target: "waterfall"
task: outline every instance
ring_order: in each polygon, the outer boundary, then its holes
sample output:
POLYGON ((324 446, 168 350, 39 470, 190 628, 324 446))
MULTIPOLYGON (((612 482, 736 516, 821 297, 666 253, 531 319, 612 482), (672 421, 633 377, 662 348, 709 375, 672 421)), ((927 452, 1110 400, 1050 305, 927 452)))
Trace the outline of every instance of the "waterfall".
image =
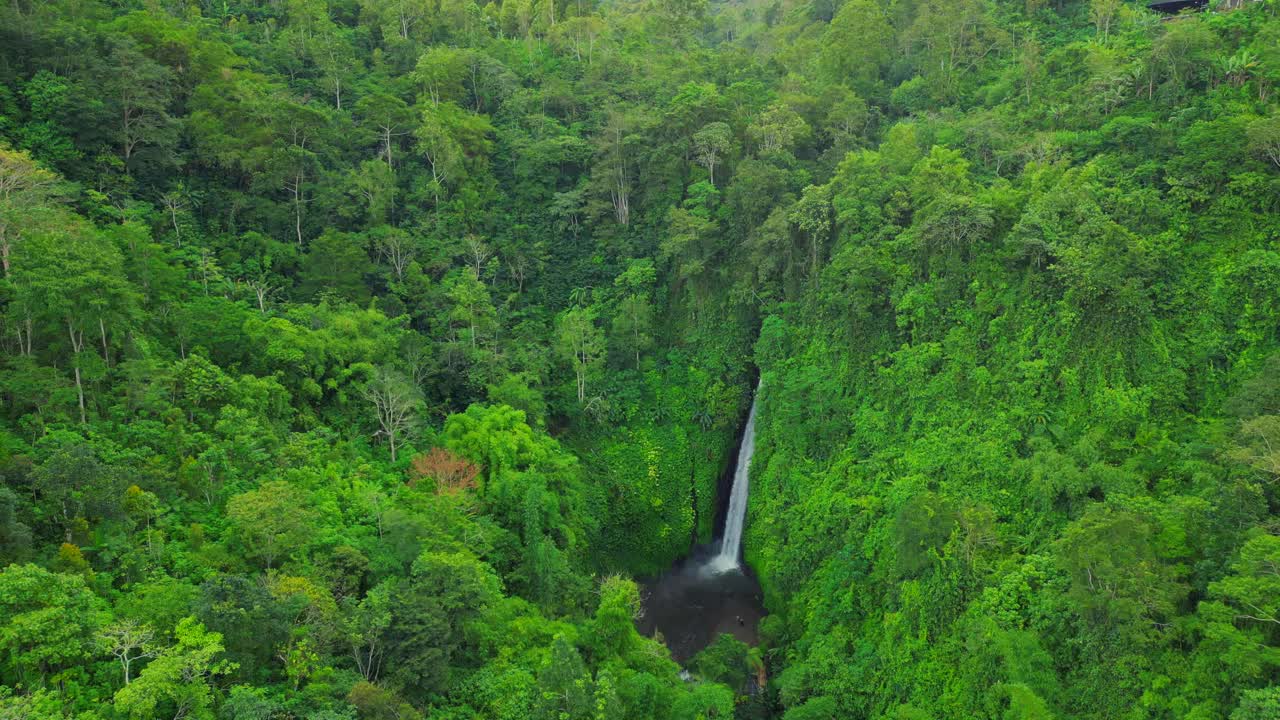
POLYGON ((738 569, 742 535, 747 508, 750 465, 754 449, 755 422, 759 391, 759 385, 753 399, 743 434, 737 458, 723 536, 718 554, 708 562, 707 569, 718 573, 738 569))

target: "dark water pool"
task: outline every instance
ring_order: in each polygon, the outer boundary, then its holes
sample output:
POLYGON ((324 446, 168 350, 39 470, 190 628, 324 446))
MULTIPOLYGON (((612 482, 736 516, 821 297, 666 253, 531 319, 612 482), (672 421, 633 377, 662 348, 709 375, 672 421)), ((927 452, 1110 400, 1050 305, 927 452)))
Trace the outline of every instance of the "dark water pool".
POLYGON ((705 569, 705 563, 717 553, 718 544, 697 547, 691 554, 662 575, 642 584, 643 614, 636 624, 641 633, 651 637, 659 633, 676 661, 683 664, 722 633, 729 633, 752 646, 758 643, 757 626, 764 613, 763 598, 758 582, 748 567, 715 575, 705 569))

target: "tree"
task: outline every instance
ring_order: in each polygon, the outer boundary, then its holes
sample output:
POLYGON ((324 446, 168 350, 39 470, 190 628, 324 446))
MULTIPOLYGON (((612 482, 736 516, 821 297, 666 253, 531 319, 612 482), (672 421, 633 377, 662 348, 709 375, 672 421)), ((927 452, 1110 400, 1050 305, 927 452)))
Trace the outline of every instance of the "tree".
POLYGON ((826 76, 837 82, 847 84, 861 92, 868 92, 878 80, 881 72, 891 59, 894 40, 894 32, 880 4, 871 0, 849 0, 841 5, 825 31, 818 61, 826 76))
POLYGON ((353 45, 351 34, 345 28, 340 31, 334 24, 328 23, 328 31, 318 35, 312 41, 311 54, 315 63, 323 72, 333 92, 335 108, 341 111, 343 107, 343 88, 350 86, 360 67, 353 45))
POLYGON ((457 184, 466 178, 468 162, 483 156, 489 149, 488 135, 494 130, 485 118, 468 112, 455 103, 442 102, 435 106, 429 105, 423 108, 421 122, 414 131, 418 150, 426 160, 431 173, 431 191, 438 205, 449 184, 457 184))
POLYGON ((1229 575, 1221 580, 1210 585, 1211 594, 1224 600, 1237 610, 1236 620, 1261 626, 1280 626, 1280 537, 1264 534, 1255 534, 1242 547, 1229 575))
POLYGON ((1152 44, 1152 57, 1156 70, 1161 70, 1169 86, 1178 92, 1200 81, 1207 81, 1219 44, 1218 38, 1205 22, 1190 23, 1174 23, 1152 44))
POLYGON ((631 351, 636 369, 639 370, 641 353, 649 348, 653 341, 651 334, 653 319, 653 310, 649 298, 652 286, 656 279, 656 270, 651 260, 647 259, 631 260, 626 270, 614 280, 615 287, 625 293, 616 308, 612 326, 613 333, 617 346, 631 351))
POLYGON ((302 247, 304 243, 303 223, 305 206, 314 199, 308 196, 308 187, 314 185, 322 155, 325 151, 329 118, 325 110, 304 102, 298 102, 286 96, 270 98, 269 119, 272 138, 270 147, 256 153, 263 157, 264 180, 274 182, 273 187, 286 191, 293 210, 294 235, 298 246, 302 247))
POLYGON ((914 20, 904 37, 908 55, 937 100, 946 101, 954 98, 959 90, 960 79, 970 75, 1008 42, 1007 34, 993 23, 982 0, 956 0, 944 3, 920 3, 914 20))
POLYGON ((866 130, 871 118, 866 102, 860 97, 847 89, 841 88, 833 92, 834 97, 826 117, 827 130, 837 142, 837 147, 847 147, 858 140, 866 130), (850 145, 840 145, 841 140, 850 145))
POLYGON ((432 46, 420 56, 414 71, 413 77, 424 89, 432 106, 437 107, 443 102, 459 102, 464 96, 463 79, 467 69, 465 51, 453 47, 432 46))
POLYGON ((436 493, 454 494, 472 489, 481 470, 477 465, 442 448, 434 448, 427 453, 415 456, 410 464, 411 483, 423 479, 429 479, 435 482, 436 493))
POLYGON ((26 517, 27 508, 21 504, 17 495, 7 487, 0 487, 0 562, 8 563, 26 560, 32 548, 32 532, 30 526, 19 518, 26 517))
POLYGON ((747 656, 749 648, 746 644, 729 634, 720 634, 711 644, 697 654, 690 662, 690 667, 705 680, 722 684, 739 691, 746 686, 750 673, 747 656))
POLYGON ((313 241, 302 265, 299 291, 308 297, 315 297, 328 293, 356 302, 366 302, 370 294, 364 278, 372 268, 366 248, 368 242, 363 236, 328 229, 313 241))
POLYGON ((378 429, 374 436, 381 436, 387 439, 392 462, 396 462, 398 449, 410 438, 417 424, 422 402, 421 392, 399 372, 386 367, 378 367, 364 387, 363 396, 373 410, 378 429))
POLYGON ((548 453, 545 437, 537 436, 527 423, 523 412, 507 406, 499 405, 490 406, 473 404, 464 413, 451 414, 445 421, 444 434, 448 448, 480 464, 486 484, 508 472, 530 467, 544 459, 548 453))
POLYGON ((705 126, 693 136, 695 153, 699 163, 708 170, 710 184, 715 185, 715 169, 722 157, 729 152, 733 144, 733 137, 732 130, 727 123, 720 122, 714 122, 705 126))
POLYGON ((833 222, 830 194, 829 188, 810 186, 803 191, 800 199, 792 208, 788 219, 808 238, 809 248, 809 276, 816 282, 819 274, 819 265, 830 235, 833 222))
POLYGON ((377 252, 390 267, 397 281, 403 281, 405 273, 410 263, 414 261, 416 253, 415 244, 409 234, 399 229, 384 226, 378 229, 374 236, 374 242, 377 252))
POLYGON ((989 235, 994 225, 994 219, 990 208, 967 196, 946 193, 933 200, 921 210, 912 231, 918 239, 922 257, 924 272, 928 274, 930 257, 937 255, 952 257, 958 254, 963 256, 976 243, 989 235))
POLYGON ((143 659, 156 657, 157 649, 154 644, 155 633, 150 626, 131 619, 123 619, 108 625, 99 632, 99 638, 103 649, 120 663, 123 676, 124 685, 129 685, 131 681, 131 670, 133 663, 143 659))
POLYGON ((388 645, 388 666, 399 681, 418 696, 443 692, 449 688, 454 666, 469 661, 468 627, 500 596, 500 582, 488 567, 467 553, 426 551, 415 560, 409 577, 396 592, 388 645))
POLYGON ((583 404, 586 398, 587 379, 591 371, 595 369, 603 356, 605 348, 603 335, 596 325, 594 310, 579 307, 568 310, 561 314, 556 323, 558 348, 561 355, 574 369, 578 403, 583 404))
POLYGON ((119 151, 127 171, 139 150, 144 147, 150 147, 168 153, 177 139, 176 122, 168 113, 173 81, 171 70, 146 57, 127 36, 118 39, 112 52, 107 71, 101 80, 104 94, 118 123, 116 131, 119 151))
POLYGON ((635 369, 640 369, 641 354, 651 346, 653 341, 651 334, 653 319, 652 305, 645 296, 633 294, 623 298, 618 304, 612 327, 613 333, 620 346, 631 351, 635 369))
POLYGON ((496 311, 492 303, 488 289, 470 267, 454 274, 446 289, 446 295, 454 305, 448 317, 451 321, 466 324, 466 340, 473 350, 479 345, 480 339, 490 336, 496 328, 496 311))
POLYGON ((273 594, 267 578, 276 574, 273 570, 268 576, 220 574, 207 579, 200 585, 198 593, 186 609, 186 613, 193 613, 208 630, 219 634, 228 660, 236 665, 235 674, 237 680, 244 682, 271 670, 277 661, 280 648, 288 645, 300 608, 273 594))
POLYGON ((748 136, 755 142, 758 153, 761 157, 778 156, 792 152, 798 144, 807 140, 810 133, 810 128, 803 118, 793 109, 783 103, 776 103, 764 111, 747 130, 748 136))
POLYGON ((13 249, 27 231, 40 207, 52 196, 56 188, 57 176, 39 165, 25 152, 12 150, 0 144, 0 269, 5 277, 9 277, 13 249))
POLYGON ((716 266, 715 257, 719 247, 717 243, 719 235, 715 221, 701 207, 692 209, 673 207, 667 212, 667 233, 659 245, 659 258, 669 264, 672 279, 691 292, 693 314, 696 318, 706 300, 711 288, 711 279, 716 266))
POLYGON ((1250 150, 1268 160, 1278 168, 1280 168, 1280 111, 1266 118, 1258 119, 1254 121, 1248 126, 1247 135, 1250 150))
MULTIPOLYGON (((380 225, 388 221, 396 203, 397 190, 395 174, 387 164, 378 160, 370 159, 362 162, 348 173, 347 178, 349 192, 363 202, 366 220, 370 225, 380 225)), ((357 215, 352 211, 351 216, 357 215)))
POLYGON ((538 675, 539 700, 535 716, 541 720, 588 720, 593 717, 594 686, 580 653, 561 635, 555 639, 545 662, 538 675))
POLYGON ((355 112, 360 122, 375 132, 381 144, 381 154, 389 169, 394 169, 393 151, 397 138, 409 134, 412 126, 413 113, 406 103, 397 97, 386 93, 375 93, 362 98, 356 103, 355 112))
POLYGON ((1091 0, 1089 10, 1090 18, 1094 23, 1097 34, 1105 44, 1109 39, 1112 27, 1123 7, 1123 0, 1091 0))
POLYGON ((103 619, 103 604, 86 586, 84 576, 55 573, 30 564, 9 566, 0 572, 0 649, 4 653, 0 663, 0 677, 5 685, 41 686, 46 678, 66 668, 85 662, 96 654, 95 634, 103 619))
POLYGON ((643 641, 636 629, 635 622, 643 613, 638 586, 633 580, 615 575, 606 578, 601 582, 599 590, 600 600, 589 626, 589 648, 600 657, 625 657, 643 641))
POLYGON ((1270 688, 1244 691, 1239 704, 1230 716, 1230 720, 1280 720, 1280 688, 1272 687, 1270 688))
POLYGON ((103 462, 96 450, 77 436, 63 438, 44 461, 31 474, 31 489, 38 502, 38 518, 61 531, 61 541, 70 543, 88 529, 89 522, 119 515, 121 499, 124 495, 126 480, 119 468, 103 462))
POLYGON ((243 284, 252 292, 260 313, 265 315, 265 304, 266 300, 276 294, 280 288, 269 279, 265 272, 252 277, 249 277, 242 280, 243 284))
POLYGON ((1087 615, 1102 621, 1136 622, 1142 619, 1159 621, 1167 617, 1186 594, 1186 588, 1181 582, 1176 568, 1166 566, 1154 553, 1152 527, 1147 521, 1131 512, 1096 504, 1090 506, 1084 516, 1068 527, 1056 544, 1059 561, 1072 580, 1071 591, 1087 615))
POLYGON ((235 666, 217 657, 223 652, 222 637, 219 633, 207 631, 201 623, 190 617, 181 621, 175 630, 176 644, 158 653, 142 671, 137 679, 117 692, 115 696, 115 705, 118 710, 136 718, 152 718, 167 715, 177 720, 213 720, 214 691, 210 684, 212 679, 230 672, 235 666))
POLYGON ((227 503, 227 515, 239 537, 243 540, 247 554, 260 558, 269 570, 278 559, 288 556, 305 545, 314 529, 312 512, 308 506, 305 496, 285 480, 270 480, 255 489, 232 497, 227 503))
POLYGON ((394 691, 374 684, 368 681, 362 681, 354 685, 345 700, 357 709, 360 717, 372 720, 422 720, 422 714, 394 691))
POLYGON ((382 670, 389 630, 392 620, 392 600, 396 586, 395 581, 384 581, 370 590, 368 594, 348 611, 343 622, 343 627, 359 672, 368 683, 377 682, 382 670))
POLYGON ((711 720, 734 717, 735 693, 725 686, 713 683, 698 683, 691 686, 688 691, 679 695, 673 706, 673 717, 696 717, 711 720))
POLYGON ((364 0, 361 4, 362 14, 366 14, 379 26, 386 41, 394 43, 421 39, 424 35, 423 29, 431 15, 435 4, 424 0, 364 0))
POLYGON ((474 235, 469 235, 464 239, 467 261, 471 267, 472 273, 477 279, 481 279, 487 263, 494 253, 481 237, 474 235))
POLYGON ((1256 470, 1269 482, 1280 476, 1280 415, 1261 415, 1242 422, 1238 435, 1238 441, 1227 450, 1227 456, 1256 470))
POLYGON ((564 45, 568 45, 572 49, 576 61, 583 62, 585 53, 585 61, 589 67, 593 63, 596 45, 600 37, 605 34, 606 26, 604 19, 594 15, 570 17, 557 25, 552 32, 552 38, 564 45))
POLYGON ((95 362, 91 351, 86 353, 86 332, 96 332, 103 344, 105 361, 109 329, 125 324, 134 315, 138 297, 125 276, 121 251, 110 238, 76 217, 63 217, 58 224, 28 236, 12 269, 11 279, 15 288, 15 304, 22 312, 23 341, 29 347, 39 328, 34 320, 44 320, 49 330, 64 340, 77 391, 81 423, 88 421, 88 404, 85 387, 85 374, 102 369, 102 362, 95 362))
POLYGON ((605 126, 601 129, 596 141, 596 164, 593 171, 595 181, 609 199, 615 221, 625 227, 630 223, 632 186, 634 181, 636 150, 643 140, 636 132, 641 120, 635 113, 622 108, 614 108, 607 113, 605 126))
POLYGON ((446 183, 456 175, 461 173, 463 155, 461 146, 452 136, 443 119, 436 113, 429 112, 424 114, 423 124, 414 132, 418 142, 418 148, 428 162, 432 177, 433 193, 438 205, 446 183))

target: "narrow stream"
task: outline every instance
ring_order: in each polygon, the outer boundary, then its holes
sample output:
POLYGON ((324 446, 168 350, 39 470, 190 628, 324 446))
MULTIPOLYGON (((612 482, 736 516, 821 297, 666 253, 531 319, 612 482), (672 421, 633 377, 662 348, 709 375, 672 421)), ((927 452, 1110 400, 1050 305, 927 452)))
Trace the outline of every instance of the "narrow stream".
POLYGON ((665 573, 643 585, 643 615, 638 622, 639 631, 647 635, 659 634, 678 662, 684 663, 722 633, 728 633, 751 645, 758 643, 757 625, 764 613, 762 593, 753 572, 741 560, 741 541, 746 518, 750 465, 754 447, 757 389, 743 432, 738 454, 732 470, 733 478, 723 529, 717 541, 697 547, 665 573))

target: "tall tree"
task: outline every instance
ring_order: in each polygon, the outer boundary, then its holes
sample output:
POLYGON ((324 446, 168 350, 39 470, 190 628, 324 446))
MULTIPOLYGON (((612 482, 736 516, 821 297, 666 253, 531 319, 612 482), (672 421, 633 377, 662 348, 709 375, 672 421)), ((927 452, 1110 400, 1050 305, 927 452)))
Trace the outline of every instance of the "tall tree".
POLYGON ((594 310, 588 308, 576 307, 561 314, 556 323, 558 345, 561 356, 574 368, 577 398, 579 405, 586 401, 587 383, 590 373, 596 368, 604 353, 605 345, 602 333, 597 326, 594 310))
POLYGON ((386 437, 392 462, 396 462, 399 448, 410 439, 419 419, 422 401, 419 389, 397 371, 384 367, 378 367, 365 385, 363 395, 373 411, 378 429, 374 436, 386 437))
POLYGON ((218 657, 223 652, 222 635, 208 630, 193 618, 186 618, 180 622, 175 630, 176 644, 159 653, 142 671, 136 681, 127 685, 115 694, 115 706, 119 711, 136 718, 151 718, 164 715, 195 720, 211 720, 214 716, 214 689, 210 684, 213 679, 230 671, 234 667, 218 657))
POLYGON ((841 5, 825 31, 819 57, 820 68, 833 81, 847 84, 862 94, 871 91, 879 80, 884 69, 892 58, 895 35, 882 4, 871 0, 849 0, 841 5))
POLYGON ((10 149, 0 144, 0 269, 5 277, 9 276, 13 248, 36 221, 42 208, 55 192, 57 176, 39 165, 26 152, 10 149))
POLYGON ((693 138, 695 152, 699 163, 707 169, 710 183, 715 187, 715 169, 723 157, 731 150, 733 143, 733 137, 732 130, 727 123, 715 122, 707 125, 697 132, 693 138))
POLYGON ((232 497, 227 503, 227 516, 243 541, 248 554, 260 558, 267 569, 273 568, 277 560, 290 555, 305 544, 313 530, 313 518, 304 496, 290 483, 280 480, 271 480, 250 491, 232 497))
POLYGON ((404 101, 388 93, 375 93, 361 98, 355 105, 355 113, 359 121, 375 134, 381 146, 380 155, 386 162, 388 168, 394 169, 393 155, 395 146, 399 143, 398 138, 409 134, 412 128, 413 112, 404 101))
MULTIPOLYGON (((167 155, 177 140, 177 121, 168 113, 175 81, 170 70, 149 58, 127 37, 118 40, 111 54, 109 65, 101 79, 105 96, 116 122, 117 147, 126 170, 129 170, 140 150, 150 148, 167 155)), ((162 157, 162 161, 169 162, 172 158, 162 157)))

